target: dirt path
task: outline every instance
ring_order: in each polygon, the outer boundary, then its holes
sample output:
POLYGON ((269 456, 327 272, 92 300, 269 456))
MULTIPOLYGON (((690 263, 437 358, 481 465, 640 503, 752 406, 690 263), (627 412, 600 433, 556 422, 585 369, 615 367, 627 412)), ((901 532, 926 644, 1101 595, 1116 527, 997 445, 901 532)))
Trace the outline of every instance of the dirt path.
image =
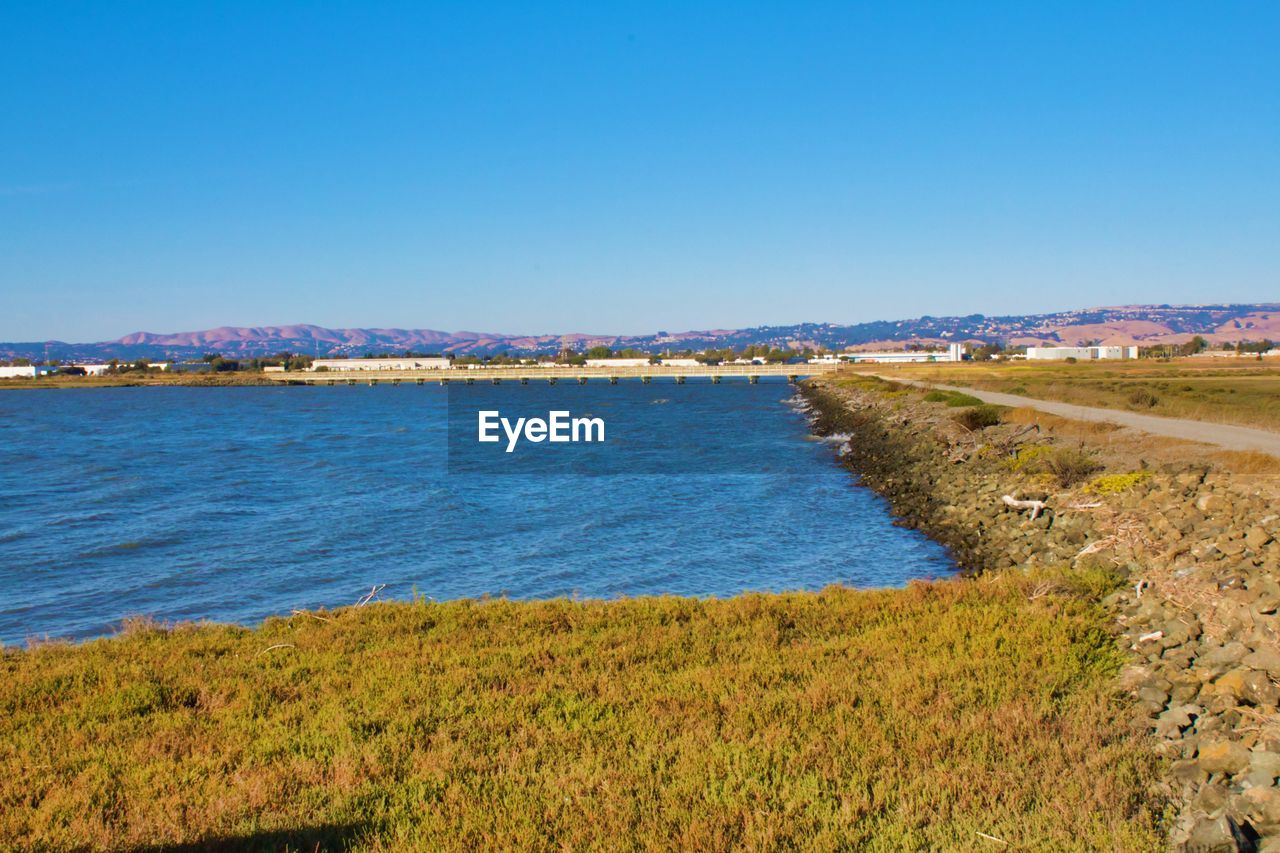
POLYGON ((1084 421, 1109 422, 1152 434, 1205 443, 1229 450, 1259 451, 1280 457, 1280 434, 1255 428, 1141 414, 1121 410, 1082 406, 978 389, 938 384, 876 374, 887 380, 920 387, 962 392, 989 403, 1014 407, 1028 407, 1066 418, 1084 421))

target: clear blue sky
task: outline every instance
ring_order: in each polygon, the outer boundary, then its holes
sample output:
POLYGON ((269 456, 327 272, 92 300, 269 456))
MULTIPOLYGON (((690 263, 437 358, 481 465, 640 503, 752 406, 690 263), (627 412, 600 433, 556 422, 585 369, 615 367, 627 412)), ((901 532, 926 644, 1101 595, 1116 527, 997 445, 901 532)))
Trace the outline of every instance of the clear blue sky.
POLYGON ((638 332, 823 320, 843 323, 931 314, 1027 312, 1116 303, 1280 300, 1280 3, 666 3, 59 3, 9 1, 0 6, 0 340, 101 340, 132 332, 293 323, 531 332, 638 332))

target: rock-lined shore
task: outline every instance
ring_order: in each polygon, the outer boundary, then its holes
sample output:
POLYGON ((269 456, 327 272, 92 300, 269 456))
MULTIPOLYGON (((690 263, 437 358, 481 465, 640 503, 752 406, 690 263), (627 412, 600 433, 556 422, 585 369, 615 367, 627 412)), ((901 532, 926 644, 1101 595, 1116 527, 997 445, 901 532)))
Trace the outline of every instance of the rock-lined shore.
POLYGON ((978 408, 877 380, 822 379, 804 386, 816 433, 841 440, 841 458, 867 486, 885 496, 900 519, 948 546, 965 572, 1060 566, 1103 569, 1123 579, 1123 587, 1103 600, 1116 614, 1118 639, 1132 654, 1122 685, 1135 702, 1135 724, 1150 732, 1167 761, 1166 790, 1180 808, 1169 836, 1174 849, 1280 851, 1280 687, 1280 497, 1267 479, 1238 476, 1211 461, 1194 446, 1146 454, 1140 443, 1117 442, 1109 429, 1065 431, 1031 417, 1000 414, 1000 423, 983 427, 981 418, 961 414, 978 408))

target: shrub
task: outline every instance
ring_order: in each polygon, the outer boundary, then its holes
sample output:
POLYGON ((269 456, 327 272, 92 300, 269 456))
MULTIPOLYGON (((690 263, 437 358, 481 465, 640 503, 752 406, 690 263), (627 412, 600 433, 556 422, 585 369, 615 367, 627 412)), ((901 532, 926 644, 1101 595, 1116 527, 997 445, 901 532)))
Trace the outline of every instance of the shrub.
POLYGON ((952 407, 961 407, 978 406, 982 405, 982 401, 975 397, 970 395, 956 392, 950 392, 948 399, 946 401, 946 405, 952 407))
POLYGON ((1065 359, 1065 362, 1069 364, 1073 364, 1077 363, 1077 358, 1073 356, 1070 356, 1065 359))
POLYGON ((1008 467, 1013 471, 1030 475, 1043 474, 1048 475, 1062 487, 1067 488, 1083 480, 1096 471, 1099 467, 1093 457, 1083 450, 1045 445, 1038 445, 1024 448, 1008 461, 1008 467))
POLYGON ((1001 422, 1000 408, 993 405, 980 405, 958 412, 954 417, 955 421, 971 431, 975 431, 996 425, 1001 422))
POLYGON ((1085 492, 1098 495, 1108 495, 1125 491, 1149 479, 1153 474, 1149 471, 1134 471, 1129 473, 1106 475, 1096 478, 1083 488, 1085 492))
POLYGON ((982 405, 982 401, 971 395, 958 392, 936 389, 932 389, 925 394, 924 401, 934 403, 944 403, 950 407, 966 407, 982 405))
POLYGON ((1057 448, 1054 452, 1045 456, 1045 468, 1064 489, 1083 480, 1096 471, 1099 467, 1095 460, 1086 451, 1068 448, 1057 448))
POLYGON ((1159 401, 1159 397, 1151 391, 1144 389, 1138 389, 1133 391, 1128 395, 1127 399, 1130 405, 1140 408, 1150 408, 1155 406, 1159 401))

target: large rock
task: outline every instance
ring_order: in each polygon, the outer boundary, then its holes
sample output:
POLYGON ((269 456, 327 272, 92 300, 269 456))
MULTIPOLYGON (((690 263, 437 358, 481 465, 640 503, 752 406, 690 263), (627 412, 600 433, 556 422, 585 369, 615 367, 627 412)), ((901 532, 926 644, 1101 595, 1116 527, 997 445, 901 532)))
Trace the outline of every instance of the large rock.
POLYGON ((1254 787, 1244 792, 1240 799, 1242 810, 1253 826, 1259 833, 1272 834, 1280 829, 1280 789, 1274 787, 1254 787))
POLYGON ((1196 660, 1197 665, 1202 667, 1226 669, 1237 664, 1249 654, 1249 649, 1241 642, 1230 642, 1225 645, 1209 649, 1196 660))
POLYGON ((1243 665, 1255 670, 1261 670, 1272 676, 1280 676, 1280 651, 1272 647, 1261 647, 1244 657, 1241 661, 1243 665))
POLYGON ((1230 503, 1227 498, 1222 495, 1210 492, 1202 495, 1196 500, 1195 504, 1196 508, 1207 515, 1216 515, 1230 510, 1230 503))
POLYGON ((1244 541, 1249 548, 1256 551, 1263 547, 1272 540, 1272 536, 1267 531, 1260 527, 1255 526, 1246 533, 1244 541))
POLYGON ((1254 705, 1275 705, 1280 703, 1280 691, 1265 672, 1244 668, 1236 668, 1218 678, 1213 684, 1214 692, 1220 695, 1228 693, 1238 701, 1254 705))
POLYGON ((1224 773, 1232 775, 1239 773, 1249 766, 1250 758, 1250 753, 1248 749, 1238 742, 1226 741, 1218 741, 1202 745, 1197 759, 1200 767, 1208 773, 1224 773))
POLYGON ((1250 755, 1250 773, 1266 774, 1273 779, 1280 777, 1280 753, 1264 750, 1257 750, 1250 755))

